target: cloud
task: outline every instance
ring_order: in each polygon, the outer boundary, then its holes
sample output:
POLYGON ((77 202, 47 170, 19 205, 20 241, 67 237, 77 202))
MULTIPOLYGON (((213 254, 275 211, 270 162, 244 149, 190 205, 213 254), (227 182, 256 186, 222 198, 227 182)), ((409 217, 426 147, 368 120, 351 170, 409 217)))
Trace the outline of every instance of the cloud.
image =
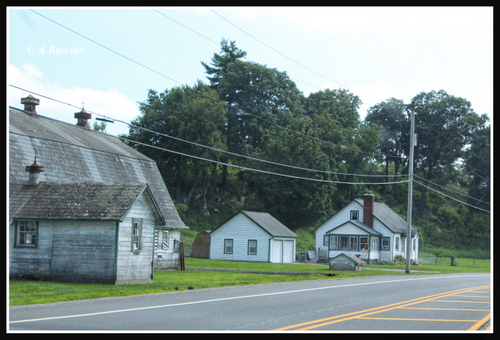
MULTIPOLYGON (((43 78, 43 72, 36 65, 28 64, 23 64, 21 69, 8 63, 8 84, 13 85, 32 92, 28 92, 8 86, 8 102, 9 106, 21 108, 20 100, 31 93, 40 100, 40 104, 37 108, 38 114, 72 124, 77 124, 73 114, 80 111, 80 109, 42 97, 35 95, 38 94, 79 107, 84 106, 86 111, 91 111, 109 117, 129 122, 140 114, 137 104, 129 99, 123 94, 113 89, 106 91, 97 90, 90 88, 79 88, 81 87, 67 88, 61 87, 55 84, 45 82, 43 78)), ((128 133, 128 126, 122 123, 116 122, 114 123, 107 123, 107 133, 115 135, 128 133)), ((89 122, 91 126, 99 116, 94 115, 89 122)))

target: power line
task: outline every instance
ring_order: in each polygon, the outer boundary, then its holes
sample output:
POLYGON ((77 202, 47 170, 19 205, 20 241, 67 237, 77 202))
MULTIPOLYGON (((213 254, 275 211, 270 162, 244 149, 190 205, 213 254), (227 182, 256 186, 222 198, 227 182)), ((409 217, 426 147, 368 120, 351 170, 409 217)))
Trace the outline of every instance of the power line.
MULTIPOLYGON (((182 83, 166 75, 151 68, 105 46, 57 22, 31 9, 30 10, 34 13, 74 33, 104 48, 109 51, 114 53, 134 63, 147 69, 176 83, 183 85, 182 83)), ((301 134, 306 137, 310 138, 332 145, 336 147, 340 147, 345 149, 352 150, 357 152, 388 157, 397 157, 395 156, 387 155, 379 153, 373 152, 368 152, 344 146, 339 146, 333 143, 325 141, 315 137, 310 136, 304 133, 299 132, 282 126, 276 123, 267 120, 263 118, 238 108, 235 108, 231 106, 228 106, 229 108, 238 110, 238 111, 262 120, 279 127, 297 133, 301 134)), ((199 94, 203 96, 219 102, 227 104, 226 102, 201 93, 199 94)))
POLYGON ((344 182, 340 181, 326 180, 296 176, 278 173, 263 170, 240 166, 223 162, 192 155, 168 149, 132 140, 119 136, 114 136, 114 137, 133 143, 140 145, 157 149, 168 152, 187 157, 210 162, 218 164, 245 170, 257 172, 284 177, 295 179, 307 180, 312 181, 326 183, 344 184, 359 185, 383 185, 401 183, 409 182, 409 180, 402 181, 396 182, 379 182, 375 183, 355 182, 344 182))
POLYGON ((485 212, 490 213, 490 211, 480 208, 459 200, 450 196, 440 192, 426 185, 415 180, 413 181, 439 194, 456 201, 460 203, 464 204, 471 207, 485 212))
MULTIPOLYGON (((149 129, 133 125, 127 122, 97 113, 89 110, 85 110, 88 112, 105 118, 114 121, 122 123, 131 127, 136 128, 162 136, 208 149, 215 151, 253 160, 279 166, 308 171, 314 173, 321 173, 337 175, 341 175, 363 177, 395 177, 394 175, 377 175, 355 174, 335 172, 313 169, 295 166, 274 162, 253 157, 239 154, 215 148, 198 143, 186 140, 149 129)), ((11 84, 8 85, 15 88, 59 103, 73 107, 78 109, 79 107, 75 105, 52 98, 11 84)), ((404 177, 408 175, 396 175, 397 177, 404 177)), ((404 183, 404 181, 399 182, 392 182, 395 183, 404 183)))
POLYGON ((463 196, 474 200, 485 204, 490 205, 490 203, 486 202, 483 201, 473 197, 459 192, 445 187, 436 183, 430 181, 424 178, 417 175, 415 175, 413 176, 420 178, 418 179, 424 180, 435 185, 447 190, 451 191, 455 193, 463 196))
MULTIPOLYGON (((350 88, 337 82, 313 70, 294 60, 285 55, 252 35, 239 27, 213 10, 211 9, 210 9, 212 12, 233 26, 270 49, 287 59, 298 65, 311 72, 323 78, 339 85, 345 88, 350 88)), ((359 91, 357 92, 362 93, 376 99, 381 100, 383 100, 381 98, 359 91)))

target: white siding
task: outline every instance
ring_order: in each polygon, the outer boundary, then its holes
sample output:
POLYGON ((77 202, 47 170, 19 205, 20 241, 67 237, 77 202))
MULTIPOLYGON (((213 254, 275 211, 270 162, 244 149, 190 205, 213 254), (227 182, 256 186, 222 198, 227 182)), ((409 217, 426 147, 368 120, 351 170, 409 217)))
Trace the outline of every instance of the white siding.
POLYGON ((154 240, 154 231, 155 221, 153 213, 144 196, 148 193, 144 192, 137 200, 124 219, 119 225, 118 253, 117 260, 117 268, 116 279, 117 283, 125 283, 132 280, 147 281, 151 281, 154 240), (137 255, 132 252, 132 219, 142 219, 141 249, 137 255))
POLYGON ((168 240, 163 240, 164 229, 159 229, 157 242, 158 248, 154 250, 154 270, 174 269, 178 269, 180 264, 180 253, 174 251, 176 243, 181 241, 181 231, 174 229, 166 229, 168 232, 168 240), (169 249, 164 249, 163 244, 164 241, 166 241, 169 249))
POLYGON ((359 220, 363 222, 363 207, 355 201, 353 201, 341 210, 319 228, 317 229, 316 234, 316 252, 320 248, 328 252, 328 246, 323 245, 324 236, 327 232, 336 227, 350 220, 350 210, 359 210, 359 220))
POLYGON ((216 230, 211 235, 210 259, 225 260, 248 261, 265 262, 269 262, 269 248, 271 236, 255 223, 248 218, 242 213, 240 213, 234 217, 216 230), (224 254, 224 239, 233 239, 233 254, 224 254), (257 255, 248 255, 248 240, 257 240, 257 255))

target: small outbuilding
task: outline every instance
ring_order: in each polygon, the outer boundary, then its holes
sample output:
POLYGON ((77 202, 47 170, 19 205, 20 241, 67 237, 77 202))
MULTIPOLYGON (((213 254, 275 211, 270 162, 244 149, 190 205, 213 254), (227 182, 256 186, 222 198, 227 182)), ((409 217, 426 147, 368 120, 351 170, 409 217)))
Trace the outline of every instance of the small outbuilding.
POLYGON ((198 234, 197 235, 193 243, 192 257, 195 258, 204 258, 209 259, 210 257, 210 248, 211 238, 210 233, 209 231, 205 231, 198 234))
POLYGON ((215 229, 210 234, 211 238, 210 251, 210 259, 244 261, 266 262, 281 263, 294 263, 295 255, 296 240, 298 236, 268 213, 244 211, 241 211, 223 224, 215 229))
POLYGON ((357 271, 362 271, 362 266, 367 264, 356 256, 351 254, 345 253, 340 253, 330 260, 329 265, 330 270, 334 270, 357 271), (360 261, 363 263, 359 266, 360 261))

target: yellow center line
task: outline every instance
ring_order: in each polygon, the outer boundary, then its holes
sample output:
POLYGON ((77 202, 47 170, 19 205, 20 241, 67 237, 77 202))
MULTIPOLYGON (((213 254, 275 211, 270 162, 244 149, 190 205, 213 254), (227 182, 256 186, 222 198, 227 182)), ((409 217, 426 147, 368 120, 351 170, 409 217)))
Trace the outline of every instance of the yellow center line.
MULTIPOLYGON (((490 320, 491 314, 491 313, 489 314, 470 328, 467 330, 472 331, 473 331, 478 329, 488 321, 490 320)), ((488 329, 486 330, 489 330, 489 326, 488 329)))
POLYGON ((429 308, 411 307, 402 307, 401 309, 421 310, 445 310, 464 311, 490 311, 490 309, 471 309, 465 308, 461 309, 457 308, 429 308))
POLYGON ((400 308, 440 298, 473 291, 479 289, 484 289, 489 287, 489 285, 471 288, 467 288, 449 292, 436 294, 425 297, 410 300, 369 309, 336 316, 312 321, 302 323, 275 329, 277 331, 282 330, 286 330, 303 326, 312 325, 307 327, 301 328, 295 330, 307 330, 349 320, 383 312, 400 308))
POLYGON ((410 321, 430 321, 449 322, 473 322, 475 323, 481 320, 464 320, 444 319, 427 319, 407 318, 387 318, 367 317, 360 317, 357 319, 364 319, 383 320, 391 320, 410 321))
POLYGON ((452 300, 434 300, 431 302, 444 302, 461 303, 491 303, 488 301, 468 301, 452 300))

